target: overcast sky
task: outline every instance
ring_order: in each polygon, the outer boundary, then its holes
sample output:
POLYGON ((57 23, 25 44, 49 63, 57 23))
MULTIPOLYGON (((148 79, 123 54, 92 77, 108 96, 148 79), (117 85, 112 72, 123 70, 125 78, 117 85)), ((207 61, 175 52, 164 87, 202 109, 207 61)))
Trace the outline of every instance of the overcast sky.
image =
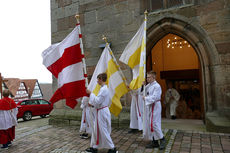
POLYGON ((1 0, 0 17, 0 43, 1 41, 0 50, 0 72, 3 77, 17 78, 24 79, 37 79, 41 83, 52 83, 52 75, 45 67, 42 63, 42 59, 41 55, 42 51, 49 47, 51 43, 51 35, 50 12, 50 0, 1 0))

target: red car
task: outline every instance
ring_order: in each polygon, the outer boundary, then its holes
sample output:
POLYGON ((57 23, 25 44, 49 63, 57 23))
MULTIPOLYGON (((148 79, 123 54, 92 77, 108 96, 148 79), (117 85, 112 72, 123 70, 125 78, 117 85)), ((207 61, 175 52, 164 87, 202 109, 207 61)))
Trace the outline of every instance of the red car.
POLYGON ((29 100, 24 100, 17 102, 18 111, 17 118, 23 118, 24 122, 25 121, 31 120, 32 116, 41 116, 42 118, 46 117, 46 115, 50 114, 53 108, 53 105, 49 102, 43 99, 27 99, 29 100))

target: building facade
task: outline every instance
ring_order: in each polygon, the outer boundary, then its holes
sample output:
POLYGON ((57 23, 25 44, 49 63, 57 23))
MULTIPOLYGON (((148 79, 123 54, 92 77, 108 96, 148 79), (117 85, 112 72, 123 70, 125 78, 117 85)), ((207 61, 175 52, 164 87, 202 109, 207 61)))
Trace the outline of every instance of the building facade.
MULTIPOLYGON (((152 70, 156 71, 158 75, 157 80, 162 86, 163 94, 167 88, 167 82, 173 82, 174 86, 180 92, 181 97, 177 113, 180 118, 195 119, 201 119, 206 123, 207 130, 229 132, 230 106, 230 12, 230 1, 222 0, 51 0, 51 20, 52 44, 62 41, 72 30, 76 24, 75 14, 80 14, 80 24, 82 29, 84 49, 86 58, 87 70, 89 76, 92 74, 102 51, 100 47, 105 42, 101 39, 103 35, 107 36, 108 40, 115 55, 118 59, 127 44, 134 35, 142 23, 144 18, 144 12, 146 9, 149 11, 147 23, 147 70, 152 70)), ((56 104, 56 108, 53 112, 53 118, 50 119, 50 123, 55 123, 60 121, 65 124, 78 123, 80 112, 78 108, 75 110, 70 110, 64 105, 64 101, 56 104)), ((121 115, 118 119, 114 118, 112 123, 124 124, 129 124, 129 118, 127 114, 130 103, 130 96, 127 95, 122 98, 124 108, 121 115)), ((122 69, 129 82, 132 77, 131 70, 126 66, 120 63, 122 69)), ((164 103, 164 96, 162 97, 162 105, 163 107, 162 116, 167 118, 167 107, 164 103)), ((53 89, 57 89, 57 84, 55 79, 53 79, 53 89)))

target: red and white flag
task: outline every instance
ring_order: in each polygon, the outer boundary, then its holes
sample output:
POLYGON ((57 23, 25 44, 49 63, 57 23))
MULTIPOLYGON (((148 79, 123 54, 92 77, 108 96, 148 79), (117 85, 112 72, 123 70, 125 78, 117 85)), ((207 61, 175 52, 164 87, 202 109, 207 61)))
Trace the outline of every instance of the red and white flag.
POLYGON ((71 33, 61 42, 57 44, 52 45, 44 51, 43 51, 42 55, 43 59, 43 63, 52 74, 57 78, 58 82, 58 88, 50 100, 50 102, 54 103, 62 99, 66 99, 66 105, 72 108, 74 108, 77 104, 77 100, 75 99, 88 95, 86 94, 85 79, 83 69, 83 64, 82 59, 84 56, 81 52, 80 41, 81 35, 77 27, 81 25, 77 25, 71 33))

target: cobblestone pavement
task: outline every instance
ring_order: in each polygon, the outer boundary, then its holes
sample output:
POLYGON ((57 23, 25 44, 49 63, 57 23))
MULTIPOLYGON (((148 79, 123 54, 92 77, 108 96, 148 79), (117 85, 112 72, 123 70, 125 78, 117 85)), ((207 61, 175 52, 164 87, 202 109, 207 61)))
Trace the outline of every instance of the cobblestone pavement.
MULTIPOLYGON (((187 131, 167 129, 163 129, 164 134, 167 140, 167 145, 166 149, 161 151, 157 149, 146 149, 145 145, 149 143, 148 141, 143 141, 141 133, 131 134, 127 133, 129 129, 123 129, 113 128, 112 133, 112 139, 120 153, 186 153, 190 152, 195 153, 230 153, 230 134, 218 133, 199 132, 193 131, 187 131)), ((12 147, 7 150, 0 149, 0 153, 38 153, 83 153, 85 149, 89 147, 90 139, 81 139, 79 136, 79 127, 58 127, 47 125, 38 126, 18 126, 16 129, 16 138, 13 143, 12 147)), ((108 151, 105 149, 99 151, 99 153, 105 153, 108 151)))

